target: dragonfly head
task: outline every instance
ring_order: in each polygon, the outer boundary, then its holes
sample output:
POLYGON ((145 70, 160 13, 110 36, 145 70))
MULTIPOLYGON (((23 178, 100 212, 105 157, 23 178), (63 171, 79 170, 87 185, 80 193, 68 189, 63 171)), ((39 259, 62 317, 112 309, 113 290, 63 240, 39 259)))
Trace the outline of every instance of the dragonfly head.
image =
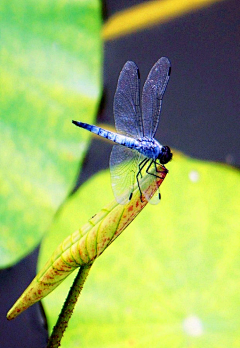
POLYGON ((163 164, 163 165, 168 163, 172 158, 172 154, 170 148, 167 146, 163 146, 162 149, 161 153, 159 154, 158 158, 161 164, 163 164))

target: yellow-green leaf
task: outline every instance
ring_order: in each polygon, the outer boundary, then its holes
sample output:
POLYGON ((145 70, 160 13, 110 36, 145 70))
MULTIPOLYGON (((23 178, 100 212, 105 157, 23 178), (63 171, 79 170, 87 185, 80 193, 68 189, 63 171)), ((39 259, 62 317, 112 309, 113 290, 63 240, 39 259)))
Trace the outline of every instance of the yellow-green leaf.
POLYGON ((22 0, 1 0, 0 5, 1 20, 0 24, 1 38, 0 73, 0 207, 1 214, 0 225, 0 266, 5 267, 15 263, 34 248, 48 229, 54 214, 73 186, 79 166, 79 161, 86 149, 89 135, 84 132, 80 134, 71 123, 72 117, 91 122, 96 114, 97 105, 100 88, 101 50, 100 30, 101 26, 101 14, 99 1, 95 0, 77 2, 61 0, 46 1, 22 0))
MULTIPOLYGON (((131 200, 125 205, 118 204, 115 200, 109 204, 92 217, 84 226, 66 238, 58 247, 54 252, 41 271, 37 275, 28 287, 8 312, 7 318, 12 319, 50 293, 67 277, 77 268, 85 265, 92 264, 96 258, 100 256, 103 252, 123 231, 135 218, 142 210, 148 202, 145 197, 140 195, 137 183, 131 200)), ((158 171, 158 177, 157 181, 153 175, 147 175, 140 179, 140 185, 147 193, 147 197, 152 197, 164 179, 167 173, 166 169, 159 164, 158 171)))
MULTIPOLYGON (((187 347, 201 348, 210 347, 224 348, 229 347, 237 348, 240 338, 239 329, 239 296, 240 240, 239 171, 225 165, 195 160, 175 153, 172 162, 168 164, 169 174, 161 187, 162 201, 156 206, 148 205, 121 236, 114 242, 94 264, 62 342, 62 348, 85 346, 93 348, 110 346, 127 347, 164 347, 168 348, 187 347)), ((111 194, 109 172, 106 171, 95 176, 73 197, 62 211, 45 242, 41 259, 43 263, 63 237, 80 226, 103 205, 107 203, 111 194)), ((55 323, 73 278, 71 276, 44 300, 44 305, 51 328, 55 323)))

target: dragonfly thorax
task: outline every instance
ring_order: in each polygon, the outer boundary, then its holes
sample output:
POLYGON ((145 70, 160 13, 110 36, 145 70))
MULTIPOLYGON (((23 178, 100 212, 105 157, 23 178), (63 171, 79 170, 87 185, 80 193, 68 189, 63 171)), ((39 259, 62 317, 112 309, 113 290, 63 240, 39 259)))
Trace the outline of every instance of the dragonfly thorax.
POLYGON ((155 160, 159 160, 161 164, 165 164, 169 162, 172 158, 172 154, 170 148, 167 146, 162 146, 158 141, 153 138, 144 137, 139 139, 138 138, 139 145, 140 146, 136 148, 138 152, 151 159, 155 160))
POLYGON ((144 137, 138 139, 139 145, 138 149, 137 147, 138 152, 151 159, 156 160, 159 156, 160 152, 161 154, 162 145, 153 138, 144 137))

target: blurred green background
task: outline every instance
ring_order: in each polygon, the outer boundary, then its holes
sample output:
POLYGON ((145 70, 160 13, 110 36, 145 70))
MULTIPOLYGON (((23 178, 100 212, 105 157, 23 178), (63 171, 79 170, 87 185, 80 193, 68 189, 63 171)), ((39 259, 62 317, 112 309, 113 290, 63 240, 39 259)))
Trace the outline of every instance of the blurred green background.
POLYGON ((34 276, 35 267, 42 267, 59 243, 113 199, 108 163, 111 146, 98 139, 91 140, 91 134, 72 126, 71 120, 75 119, 91 123, 104 123, 113 125, 112 101, 119 73, 126 60, 134 60, 138 64, 144 80, 151 67, 160 56, 167 55, 172 62, 173 71, 163 105, 162 117, 157 137, 161 142, 175 148, 173 161, 168 165, 169 173, 161 187, 162 201, 158 206, 148 206, 123 234, 94 264, 63 341, 61 347, 240 347, 239 323, 239 224, 240 220, 239 153, 239 99, 235 98, 239 85, 236 69, 239 64, 236 42, 240 35, 236 28, 235 1, 197 2, 185 1, 186 9, 178 8, 179 1, 145 1, 142 8, 141 1, 104 1, 11 1, 3 0, 0 4, 1 21, 0 108, 0 176, 0 261, 2 270, 0 274, 1 308, 0 347, 44 347, 47 337, 46 322, 49 332, 54 325, 75 273, 43 301, 46 321, 38 303, 12 322, 7 322, 4 315, 34 276), (186 156, 176 150, 180 150, 193 157, 186 156))

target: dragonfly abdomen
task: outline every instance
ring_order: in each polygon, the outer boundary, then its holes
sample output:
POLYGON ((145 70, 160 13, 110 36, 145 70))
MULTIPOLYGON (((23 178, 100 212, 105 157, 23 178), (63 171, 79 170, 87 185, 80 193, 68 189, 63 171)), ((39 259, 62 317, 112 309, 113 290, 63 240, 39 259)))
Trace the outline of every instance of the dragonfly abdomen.
POLYGON ((121 145, 126 146, 129 148, 134 148, 134 149, 139 146, 138 141, 133 138, 127 137, 127 136, 116 133, 109 131, 106 130, 100 127, 93 125, 92 125, 78 121, 72 121, 74 124, 82 128, 86 129, 91 132, 105 138, 110 140, 116 143, 121 145))

